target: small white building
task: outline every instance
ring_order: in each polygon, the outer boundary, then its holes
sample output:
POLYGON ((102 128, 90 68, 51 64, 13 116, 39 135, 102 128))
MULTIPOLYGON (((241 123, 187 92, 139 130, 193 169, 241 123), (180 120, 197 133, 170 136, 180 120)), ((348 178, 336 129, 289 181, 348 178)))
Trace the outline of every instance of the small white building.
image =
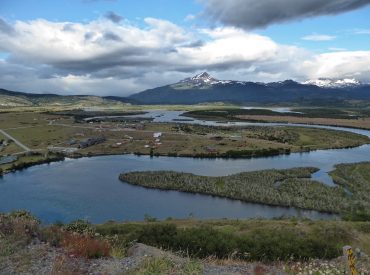
POLYGON ((157 132, 153 134, 153 138, 157 138, 156 139, 161 137, 162 135, 162 133, 161 132, 157 132))

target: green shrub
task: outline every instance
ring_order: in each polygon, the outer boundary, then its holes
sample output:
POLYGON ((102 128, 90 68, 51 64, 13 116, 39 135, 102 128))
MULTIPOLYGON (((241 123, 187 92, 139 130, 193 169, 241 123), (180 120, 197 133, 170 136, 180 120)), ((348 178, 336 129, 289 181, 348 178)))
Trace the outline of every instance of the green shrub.
POLYGON ((65 226, 64 228, 66 231, 73 232, 81 234, 86 234, 93 235, 95 232, 94 227, 87 221, 81 220, 77 220, 75 221, 74 221, 65 226))
POLYGON ((219 258, 227 258, 234 257, 254 261, 270 261, 296 259, 303 259, 318 258, 329 259, 337 257, 341 254, 341 247, 349 242, 351 234, 343 227, 318 223, 313 224, 306 228, 297 228, 292 224, 288 227, 279 225, 274 227, 261 225, 254 229, 243 233, 237 233, 233 230, 220 230, 204 225, 198 227, 184 228, 179 228, 175 225, 170 223, 155 223, 151 224, 145 224, 111 225, 109 229, 103 229, 107 225, 99 226, 97 232, 113 232, 118 233, 118 236, 127 243, 131 241, 136 241, 149 245, 184 253, 186 255, 193 257, 205 258, 212 256, 219 258))

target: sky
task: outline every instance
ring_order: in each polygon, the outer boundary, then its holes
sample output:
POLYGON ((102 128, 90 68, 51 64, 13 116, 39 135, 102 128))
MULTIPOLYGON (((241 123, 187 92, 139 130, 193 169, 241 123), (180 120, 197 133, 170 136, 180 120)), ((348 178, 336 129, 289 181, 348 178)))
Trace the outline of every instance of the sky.
POLYGON ((321 78, 352 78, 370 84, 370 0, 172 0, 0 0, 0 88, 35 93, 81 94, 126 96, 143 90, 173 83, 185 78, 204 71, 219 79, 270 82, 292 79, 298 81, 321 78))

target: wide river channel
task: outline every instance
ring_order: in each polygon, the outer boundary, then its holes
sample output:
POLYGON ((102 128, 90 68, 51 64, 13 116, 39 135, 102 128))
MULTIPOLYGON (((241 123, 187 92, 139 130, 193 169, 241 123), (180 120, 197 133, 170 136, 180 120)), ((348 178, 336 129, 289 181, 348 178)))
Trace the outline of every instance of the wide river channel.
MULTIPOLYGON (((205 195, 189 194, 173 191, 162 191, 134 186, 120 182, 118 178, 120 173, 131 171, 160 170, 170 170, 188 172, 196 174, 218 176, 241 172, 276 168, 276 169, 313 166, 322 169, 313 175, 314 179, 329 185, 334 184, 327 173, 332 170, 334 165, 340 163, 351 163, 363 161, 370 161, 370 144, 355 148, 334 150, 319 150, 307 153, 295 153, 288 155, 248 159, 201 159, 139 156, 130 155, 112 156, 104 156, 75 159, 67 159, 61 162, 35 166, 27 169, 6 175, 0 179, 0 212, 7 212, 12 210, 23 209, 29 210, 45 223, 51 223, 57 221, 67 222, 77 219, 86 219, 97 224, 109 220, 124 221, 136 221, 143 220, 146 214, 161 219, 170 217, 177 218, 185 218, 190 217, 211 219, 216 218, 240 219, 261 217, 266 218, 274 218, 284 216, 299 216, 315 219, 333 219, 338 217, 329 214, 283 207, 275 207, 252 203, 248 203, 205 195)), ((152 111, 147 114, 140 116, 153 117, 156 122, 166 122, 185 118, 180 116, 182 112, 166 111, 152 111)), ((194 123, 210 125, 250 125, 277 126, 285 124, 235 122, 231 123, 221 123, 197 120, 191 121, 181 121, 181 123, 194 123)), ((348 131, 365 135, 370 137, 370 131, 357 129, 310 125, 305 127, 314 127, 348 131)), ((301 125, 288 124, 292 126, 303 126, 301 125)))

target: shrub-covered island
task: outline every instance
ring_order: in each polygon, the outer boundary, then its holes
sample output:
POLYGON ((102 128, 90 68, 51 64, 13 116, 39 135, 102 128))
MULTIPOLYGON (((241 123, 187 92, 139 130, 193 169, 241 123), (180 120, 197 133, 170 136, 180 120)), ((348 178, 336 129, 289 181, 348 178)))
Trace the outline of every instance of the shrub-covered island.
POLYGON ((155 188, 165 190, 174 190, 193 193, 207 194, 250 202, 315 210, 341 214, 344 219, 351 220, 370 220, 370 162, 353 164, 339 164, 330 174, 338 186, 332 187, 310 179, 312 173, 316 172, 318 168, 296 168, 284 170, 268 170, 242 173, 220 177, 201 176, 192 174, 167 171, 143 172, 133 172, 121 174, 119 179, 124 182, 149 188, 155 188))
POLYGON ((252 172, 246 172, 233 175, 218 177, 200 176, 192 174, 168 171, 142 172, 131 172, 120 175, 120 180, 124 182, 149 188, 156 188, 164 190, 176 190, 186 192, 207 194, 250 202, 315 210, 328 212, 339 213, 346 211, 351 208, 351 196, 341 187, 331 187, 310 179, 312 173, 316 172, 318 168, 296 168, 285 170, 268 170, 252 172))

